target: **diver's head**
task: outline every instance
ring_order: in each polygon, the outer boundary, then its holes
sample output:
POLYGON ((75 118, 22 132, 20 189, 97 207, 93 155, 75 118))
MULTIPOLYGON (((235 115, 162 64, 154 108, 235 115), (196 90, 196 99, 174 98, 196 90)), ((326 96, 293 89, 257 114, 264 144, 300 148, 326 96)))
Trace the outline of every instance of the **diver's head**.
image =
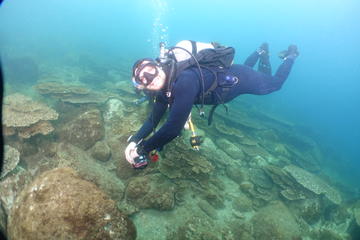
POLYGON ((156 91, 160 90, 164 87, 166 79, 166 76, 159 63, 152 59, 148 58, 138 60, 133 67, 132 80, 135 87, 139 89, 146 89, 152 91, 156 91))

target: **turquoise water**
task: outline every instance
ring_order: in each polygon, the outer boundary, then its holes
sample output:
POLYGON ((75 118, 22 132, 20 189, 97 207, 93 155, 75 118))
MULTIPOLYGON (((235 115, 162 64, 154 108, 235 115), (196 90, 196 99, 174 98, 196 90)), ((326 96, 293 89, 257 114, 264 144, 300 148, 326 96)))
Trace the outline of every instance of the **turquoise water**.
MULTIPOLYGON (((77 0, 71 1, 41 0, 6 0, 0 9, 0 54, 6 68, 8 58, 26 56, 31 56, 37 61, 55 66, 70 65, 69 59, 86 53, 97 61, 113 68, 120 68, 129 75, 134 61, 140 58, 157 56, 159 40, 171 45, 181 40, 188 39, 204 42, 216 41, 236 48, 236 62, 240 63, 264 41, 270 43, 271 59, 274 71, 280 63, 276 52, 286 49, 289 44, 297 44, 300 54, 288 79, 280 91, 264 96, 241 96, 230 104, 230 108, 239 108, 244 101, 263 111, 295 124, 304 135, 309 135, 317 141, 325 154, 324 168, 334 178, 358 192, 360 179, 360 113, 359 109, 360 97, 360 25, 360 2, 356 0, 320 0, 316 1, 306 0, 242 1, 230 0, 196 1, 154 0, 114 1, 77 0)), ((7 89, 11 92, 25 89, 21 84, 7 89)), ((5 71, 5 85, 9 85, 5 71)))

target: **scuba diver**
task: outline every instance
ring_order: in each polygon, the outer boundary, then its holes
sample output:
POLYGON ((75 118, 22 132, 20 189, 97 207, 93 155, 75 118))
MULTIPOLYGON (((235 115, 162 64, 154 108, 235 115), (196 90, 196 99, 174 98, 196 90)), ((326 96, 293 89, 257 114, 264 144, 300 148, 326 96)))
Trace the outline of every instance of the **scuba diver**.
POLYGON ((189 118, 193 105, 199 106, 200 116, 204 116, 203 105, 213 105, 208 117, 209 125, 214 111, 217 106, 228 102, 242 94, 266 95, 280 89, 289 75, 295 59, 298 57, 299 53, 296 45, 290 45, 287 50, 282 51, 279 56, 283 61, 274 75, 271 75, 271 69, 268 44, 264 43, 246 59, 245 64, 233 64, 235 49, 231 47, 226 47, 216 43, 205 43, 183 40, 170 49, 165 48, 164 44, 160 44, 160 56, 156 59, 146 58, 138 60, 134 65, 132 79, 134 85, 137 89, 150 91, 156 93, 152 111, 139 131, 128 139, 129 143, 125 151, 125 156, 128 162, 136 169, 141 169, 147 166, 150 158, 150 154, 153 150, 160 149, 179 135, 189 118), (170 110, 166 121, 159 130, 154 131, 167 109, 170 110), (258 71, 252 69, 259 60, 258 71), (154 133, 151 137, 147 138, 153 131, 154 133))

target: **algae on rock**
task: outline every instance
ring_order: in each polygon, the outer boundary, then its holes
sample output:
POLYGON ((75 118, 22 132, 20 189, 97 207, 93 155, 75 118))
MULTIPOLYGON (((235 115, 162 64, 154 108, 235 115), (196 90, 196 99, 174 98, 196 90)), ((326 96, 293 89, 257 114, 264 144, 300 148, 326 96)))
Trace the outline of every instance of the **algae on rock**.
POLYGON ((9 217, 8 232, 11 239, 23 240, 30 239, 45 240, 57 238, 58 239, 118 239, 127 240, 136 239, 136 230, 131 220, 117 210, 115 203, 105 194, 93 184, 80 178, 72 168, 58 168, 53 170, 46 172, 39 176, 29 185, 24 189, 18 197, 9 217))

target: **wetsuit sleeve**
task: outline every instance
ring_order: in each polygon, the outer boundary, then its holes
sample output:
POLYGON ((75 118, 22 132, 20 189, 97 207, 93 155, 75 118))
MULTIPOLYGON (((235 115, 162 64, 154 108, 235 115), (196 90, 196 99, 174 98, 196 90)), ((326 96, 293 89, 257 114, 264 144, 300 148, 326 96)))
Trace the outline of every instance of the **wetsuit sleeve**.
POLYGON ((137 133, 132 137, 130 141, 138 142, 142 139, 146 138, 156 127, 160 121, 165 112, 166 112, 168 105, 167 103, 160 101, 156 101, 153 106, 153 107, 152 111, 147 119, 143 125, 137 133))
POLYGON ((152 137, 145 141, 144 140, 143 148, 145 152, 149 152, 155 149, 162 147, 178 136, 183 128, 186 121, 191 111, 194 102, 199 91, 199 86, 196 74, 187 74, 185 75, 180 75, 175 84, 172 92, 173 94, 173 102, 169 114, 167 121, 164 124, 152 137))

